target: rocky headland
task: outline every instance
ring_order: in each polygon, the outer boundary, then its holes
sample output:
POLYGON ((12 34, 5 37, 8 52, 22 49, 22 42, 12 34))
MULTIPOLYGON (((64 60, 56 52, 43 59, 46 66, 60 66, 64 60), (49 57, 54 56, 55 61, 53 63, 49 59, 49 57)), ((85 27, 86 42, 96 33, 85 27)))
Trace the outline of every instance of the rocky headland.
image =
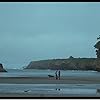
POLYGON ((23 69, 45 69, 58 70, 56 69, 65 70, 89 70, 100 71, 100 59, 98 58, 70 58, 66 59, 54 59, 46 60, 34 61, 30 62, 28 66, 25 66, 27 67, 23 69))
POLYGON ((3 66, 0 62, 0 72, 7 72, 3 67, 3 66))

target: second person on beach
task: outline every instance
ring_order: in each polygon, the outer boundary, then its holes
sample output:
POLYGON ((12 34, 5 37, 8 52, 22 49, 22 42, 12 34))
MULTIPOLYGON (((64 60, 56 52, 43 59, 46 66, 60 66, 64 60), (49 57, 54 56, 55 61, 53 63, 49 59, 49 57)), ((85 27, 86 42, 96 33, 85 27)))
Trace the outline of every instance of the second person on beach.
POLYGON ((60 81, 60 70, 58 70, 55 72, 56 80, 58 80, 59 79, 60 81))

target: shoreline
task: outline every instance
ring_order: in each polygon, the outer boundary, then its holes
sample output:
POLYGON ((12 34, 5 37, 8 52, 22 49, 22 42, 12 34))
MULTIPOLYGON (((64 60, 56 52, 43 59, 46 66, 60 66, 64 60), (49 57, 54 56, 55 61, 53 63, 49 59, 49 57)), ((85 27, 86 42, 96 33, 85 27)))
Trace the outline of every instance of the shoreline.
MULTIPOLYGON (((89 76, 85 77, 78 77, 80 76, 74 77, 75 76, 71 77, 73 76, 69 77, 71 76, 67 76, 65 77, 61 77, 61 80, 56 80, 55 77, 51 78, 47 77, 0 77, 0 84, 16 84, 14 85, 19 84, 100 84, 100 81, 99 77, 87 77, 89 76)), ((60 93, 56 94, 58 93, 54 94, 56 93, 52 94, 54 93, 48 93, 48 91, 41 93, 34 91, 33 93, 27 92, 20 93, 16 92, 18 93, 13 92, 15 93, 10 93, 6 91, 6 92, 3 93, 3 92, 4 91, 0 92, 0 97, 100 97, 100 93, 96 94, 98 93, 90 94, 92 93, 88 94, 85 93, 81 94, 77 94, 77 91, 76 94, 68 94, 70 93, 66 94, 62 94, 64 93, 58 94, 60 93)), ((82 86, 79 86, 80 90, 81 89, 80 87, 82 86)), ((95 87, 94 87, 95 89, 97 88, 95 87)))
POLYGON ((67 77, 61 77, 61 79, 60 80, 56 80, 53 76, 53 78, 45 77, 0 77, 0 83, 13 84, 100 84, 100 78, 98 77, 87 77, 89 76, 85 77, 78 77, 80 76, 76 77, 72 76, 74 77, 70 76, 72 77, 68 76, 65 76, 67 77))

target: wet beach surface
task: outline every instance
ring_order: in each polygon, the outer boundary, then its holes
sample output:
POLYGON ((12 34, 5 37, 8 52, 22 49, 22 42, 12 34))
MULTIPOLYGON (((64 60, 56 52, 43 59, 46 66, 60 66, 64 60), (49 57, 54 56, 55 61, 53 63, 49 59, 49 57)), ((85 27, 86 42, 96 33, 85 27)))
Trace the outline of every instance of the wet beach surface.
POLYGON ((49 70, 9 70, 8 73, 0 73, 0 97, 76 97, 74 96, 79 97, 83 96, 86 97, 100 97, 100 74, 99 72, 91 71, 61 71, 61 80, 56 80, 55 77, 48 77, 48 73, 50 75, 54 75, 55 71, 49 70))
POLYGON ((61 97, 65 96, 63 97, 70 96, 95 96, 93 97, 98 96, 99 98, 100 94, 100 84, 0 84, 0 97, 7 96, 31 96, 31 97, 38 96, 42 97, 45 96, 43 97, 50 96, 63 96, 61 97))

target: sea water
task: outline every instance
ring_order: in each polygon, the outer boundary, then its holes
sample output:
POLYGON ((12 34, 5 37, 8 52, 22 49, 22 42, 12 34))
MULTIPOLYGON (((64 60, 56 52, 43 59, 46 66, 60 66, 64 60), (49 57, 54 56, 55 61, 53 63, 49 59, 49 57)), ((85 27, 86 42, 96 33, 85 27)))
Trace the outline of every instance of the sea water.
MULTIPOLYGON (((87 94, 85 95, 92 94, 90 95, 95 94, 97 94, 97 89, 100 89, 100 84, 0 84, 0 92, 3 93, 23 93, 25 92, 33 94, 35 93, 40 94, 38 93, 43 94, 87 94)), ((55 71, 57 70, 45 70, 29 69, 22 70, 20 69, 5 69, 9 72, 2 72, 0 73, 0 77, 37 77, 35 76, 40 77, 48 77, 48 75, 55 75, 55 71)), ((70 76, 75 77, 79 76, 77 77, 83 77, 81 76, 85 77, 89 76, 90 77, 100 77, 100 73, 95 71, 85 71, 65 70, 67 71, 63 70, 59 70, 61 71, 61 76, 67 76, 72 77, 70 76)), ((100 96, 100 93, 99 94, 100 96)))
MULTIPOLYGON (((45 70, 31 69, 27 69, 23 70, 19 69, 5 69, 9 72, 4 72, 0 73, 0 77, 48 77, 48 75, 54 75, 55 77, 55 71, 57 70, 45 70)), ((86 76, 93 77, 100 77, 100 73, 96 71, 83 71, 69 70, 60 70, 61 72, 61 76, 76 76, 77 77, 78 76, 79 77, 83 76, 86 77, 84 76, 88 77, 86 76)))

